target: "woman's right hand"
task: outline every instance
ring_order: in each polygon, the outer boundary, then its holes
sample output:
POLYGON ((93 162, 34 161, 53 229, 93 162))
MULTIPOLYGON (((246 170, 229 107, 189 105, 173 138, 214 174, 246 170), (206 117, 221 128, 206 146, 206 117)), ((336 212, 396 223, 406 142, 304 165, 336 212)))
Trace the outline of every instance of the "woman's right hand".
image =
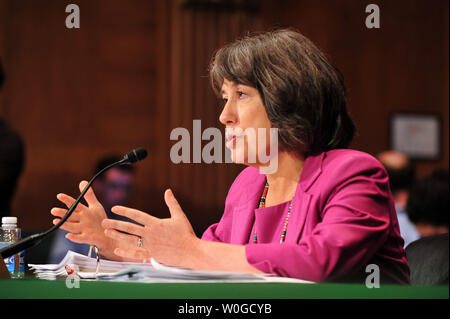
MULTIPOLYGON (((79 203, 76 208, 66 222, 60 227, 69 232, 65 237, 75 243, 94 245, 99 249, 99 254, 109 259, 113 259, 117 260, 119 257, 112 252, 116 246, 111 238, 105 236, 103 227, 101 225, 102 221, 107 218, 105 211, 93 192, 92 188, 89 188, 84 197, 88 205, 88 206, 79 203)), ((66 213, 68 209, 60 208, 51 208, 51 214, 59 218, 53 219, 53 224, 57 224, 66 213)), ((75 199, 68 195, 60 193, 56 198, 69 208, 75 201, 75 199)), ((87 181, 82 181, 79 185, 80 192, 85 188, 88 183, 87 181)))

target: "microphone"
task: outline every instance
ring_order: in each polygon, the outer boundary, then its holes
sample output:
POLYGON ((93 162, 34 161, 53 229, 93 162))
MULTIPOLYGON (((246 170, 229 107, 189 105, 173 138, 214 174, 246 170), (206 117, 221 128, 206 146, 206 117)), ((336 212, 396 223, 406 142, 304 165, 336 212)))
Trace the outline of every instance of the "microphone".
POLYGON ((146 149, 142 148, 137 148, 126 154, 123 159, 124 160, 128 163, 134 163, 142 160, 146 158, 147 154, 147 153, 146 149))
POLYGON ((146 149, 142 148, 138 148, 131 151, 124 156, 121 160, 110 165, 106 167, 101 170, 92 178, 76 200, 71 206, 66 213, 61 219, 58 224, 55 225, 48 230, 44 232, 32 235, 6 247, 0 250, 0 262, 7 258, 20 252, 21 251, 35 246, 41 242, 43 238, 44 238, 57 229, 68 219, 86 193, 89 188, 92 184, 101 174, 115 166, 122 165, 131 164, 142 160, 146 158, 147 154, 146 149))

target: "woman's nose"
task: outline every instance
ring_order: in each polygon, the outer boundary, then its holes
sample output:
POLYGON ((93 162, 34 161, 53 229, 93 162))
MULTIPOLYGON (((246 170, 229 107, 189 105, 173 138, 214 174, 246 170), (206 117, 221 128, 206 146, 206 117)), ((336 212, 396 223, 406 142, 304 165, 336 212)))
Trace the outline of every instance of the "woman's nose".
POLYGON ((219 120, 223 125, 227 126, 231 126, 237 124, 238 120, 237 111, 236 113, 235 106, 231 100, 228 100, 225 105, 219 118, 219 120))

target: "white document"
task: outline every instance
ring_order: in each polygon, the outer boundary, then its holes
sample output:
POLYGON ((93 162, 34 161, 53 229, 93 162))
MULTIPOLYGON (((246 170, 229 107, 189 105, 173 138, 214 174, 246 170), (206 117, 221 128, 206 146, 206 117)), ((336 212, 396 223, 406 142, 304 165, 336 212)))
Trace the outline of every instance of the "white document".
POLYGON ((169 266, 161 264, 152 258, 149 263, 118 262, 100 259, 100 267, 98 273, 95 272, 97 266, 97 262, 96 258, 92 258, 72 251, 69 251, 59 264, 47 264, 43 265, 29 264, 29 266, 35 273, 38 278, 50 280, 61 279, 68 277, 68 273, 65 267, 67 265, 76 272, 80 279, 106 281, 155 282, 261 282, 312 283, 310 282, 297 279, 277 277, 265 274, 242 273, 238 272, 197 270, 185 268, 169 266))
POLYGON ((30 264, 28 265, 34 272, 38 278, 49 279, 57 279, 61 277, 64 278, 68 276, 68 273, 65 267, 68 266, 76 272, 76 275, 83 279, 95 279, 97 276, 111 274, 135 265, 146 267, 153 267, 149 264, 125 262, 119 262, 102 259, 100 259, 100 266, 99 271, 96 275, 97 259, 86 256, 69 250, 64 258, 57 264, 30 264))

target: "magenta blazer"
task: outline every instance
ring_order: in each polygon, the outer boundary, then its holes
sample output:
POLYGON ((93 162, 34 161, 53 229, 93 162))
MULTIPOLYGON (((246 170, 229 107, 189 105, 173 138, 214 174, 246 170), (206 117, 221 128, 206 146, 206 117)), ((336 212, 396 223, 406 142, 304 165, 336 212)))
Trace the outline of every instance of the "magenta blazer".
POLYGON ((241 245, 245 245, 247 261, 254 267, 264 272, 280 276, 297 278, 317 282, 328 281, 365 283, 367 276, 373 273, 373 269, 366 270, 367 265, 376 264, 380 271, 380 283, 409 283, 409 269, 392 197, 389 187, 388 176, 383 166, 371 155, 359 151, 342 149, 328 151, 315 156, 307 156, 292 204, 292 208, 284 243, 279 244, 281 232, 275 232, 270 229, 284 222, 286 215, 268 213, 265 222, 256 220, 258 232, 258 244, 253 244, 251 239, 258 205, 266 179, 256 168, 248 167, 241 172, 232 184, 226 199, 224 213, 219 223, 212 225, 204 233, 201 239, 241 245), (264 233, 277 233, 271 238, 264 238, 264 233))

